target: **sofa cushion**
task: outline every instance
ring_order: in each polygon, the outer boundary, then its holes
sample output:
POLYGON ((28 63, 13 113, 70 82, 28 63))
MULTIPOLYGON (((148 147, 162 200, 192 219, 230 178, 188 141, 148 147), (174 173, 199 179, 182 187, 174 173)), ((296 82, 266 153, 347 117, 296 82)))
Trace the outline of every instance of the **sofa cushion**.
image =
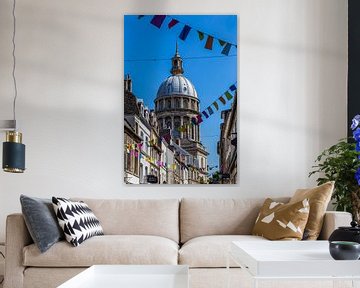
POLYGON ((136 200, 128 199, 96 199, 76 198, 73 200, 80 200, 84 201, 98 218, 102 226, 105 235, 148 235, 161 236, 179 242, 179 199, 140 199, 136 200))
MULTIPOLYGON (((203 268, 210 267, 214 268, 227 267, 227 258, 230 247, 232 241, 269 241, 262 237, 249 235, 215 235, 213 236, 203 236, 192 239, 185 243, 179 251, 179 264, 184 265, 189 265, 190 267, 203 268)), ((235 262, 231 260, 229 265, 232 267, 240 267, 235 262)))
POLYGON ((262 236, 270 240, 301 240, 303 236, 305 227, 309 216, 309 203, 308 198, 295 203, 288 203, 286 204, 267 198, 264 203, 260 211, 252 232, 253 235, 262 236))
POLYGON ((45 252, 53 245, 57 242, 64 238, 64 234, 58 223, 53 207, 51 199, 43 199, 21 195, 20 200, 23 216, 27 227, 30 234, 34 242, 38 247, 41 252, 45 252))
POLYGON ((290 200, 290 203, 294 203, 302 200, 306 198, 309 199, 310 207, 309 217, 305 229, 307 236, 304 240, 315 240, 319 237, 323 224, 324 216, 328 205, 331 199, 334 188, 335 181, 330 181, 314 188, 308 189, 298 189, 290 200))
POLYGON ((178 244, 171 240, 163 237, 155 236, 129 235, 106 235, 92 237, 76 248, 67 242, 63 241, 57 243, 49 250, 41 254, 34 244, 24 247, 23 254, 23 261, 25 266, 48 267, 86 267, 97 264, 141 264, 145 265, 152 264, 167 264, 176 265, 178 261, 178 244))
MULTIPOLYGON (((202 199, 186 198, 181 200, 180 213, 181 244, 195 237, 210 235, 247 235, 251 234, 252 229, 261 206, 262 206, 264 199, 202 199)), ((284 198, 279 201, 287 201, 289 200, 284 198)))
POLYGON ((84 202, 72 201, 64 198, 56 197, 52 197, 53 206, 60 226, 63 230, 65 235, 65 239, 74 246, 78 246, 88 239, 95 236, 103 235, 103 230, 98 219, 96 217, 90 208, 84 202))

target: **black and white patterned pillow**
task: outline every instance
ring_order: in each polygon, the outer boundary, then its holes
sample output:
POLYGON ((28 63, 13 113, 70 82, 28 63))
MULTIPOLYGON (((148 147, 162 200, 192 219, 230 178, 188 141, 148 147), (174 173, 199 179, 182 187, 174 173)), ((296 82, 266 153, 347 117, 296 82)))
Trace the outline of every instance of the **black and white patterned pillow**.
POLYGON ((55 213, 58 220, 60 226, 63 230, 67 241, 75 246, 78 246, 87 239, 99 235, 104 235, 103 230, 101 226, 99 221, 91 210, 86 203, 82 202, 76 202, 63 198, 56 197, 52 197, 52 201, 55 213))

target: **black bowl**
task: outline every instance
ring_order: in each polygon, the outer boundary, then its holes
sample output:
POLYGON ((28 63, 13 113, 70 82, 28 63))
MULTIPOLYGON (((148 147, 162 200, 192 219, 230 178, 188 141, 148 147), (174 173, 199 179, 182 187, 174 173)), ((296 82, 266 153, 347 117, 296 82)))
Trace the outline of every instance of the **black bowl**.
POLYGON ((330 253, 332 257, 336 260, 358 260, 360 256, 360 244, 356 242, 340 241, 331 241, 329 247, 330 253))

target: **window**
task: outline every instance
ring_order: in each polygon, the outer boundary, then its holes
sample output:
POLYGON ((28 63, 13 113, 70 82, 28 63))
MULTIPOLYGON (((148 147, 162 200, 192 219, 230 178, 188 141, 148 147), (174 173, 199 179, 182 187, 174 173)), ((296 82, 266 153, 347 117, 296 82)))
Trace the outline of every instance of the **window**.
POLYGON ((145 149, 148 154, 148 140, 149 140, 147 136, 145 138, 145 144, 144 142, 145 146, 146 149, 145 149))
POLYGON ((167 108, 170 109, 171 107, 171 100, 169 100, 171 99, 167 100, 167 108))
POLYGON ((194 110, 195 110, 195 101, 193 100, 191 100, 191 109, 194 110))

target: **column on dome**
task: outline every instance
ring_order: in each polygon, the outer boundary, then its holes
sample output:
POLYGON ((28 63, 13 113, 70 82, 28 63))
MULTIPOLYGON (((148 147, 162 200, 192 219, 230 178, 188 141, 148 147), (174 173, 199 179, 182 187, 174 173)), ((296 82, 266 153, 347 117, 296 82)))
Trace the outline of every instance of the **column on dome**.
POLYGON ((190 117, 185 117, 185 122, 184 124, 186 125, 185 138, 189 138, 189 131, 188 133, 190 126, 189 127, 190 121, 190 117))
POLYGON ((171 127, 173 130, 175 126, 174 125, 174 117, 175 116, 171 115, 171 127))
MULTIPOLYGON (((180 127, 182 128, 184 124, 184 116, 181 116, 180 119, 180 127)), ((180 134, 180 138, 183 139, 184 138, 184 134, 181 128, 180 131, 181 129, 180 134)))

